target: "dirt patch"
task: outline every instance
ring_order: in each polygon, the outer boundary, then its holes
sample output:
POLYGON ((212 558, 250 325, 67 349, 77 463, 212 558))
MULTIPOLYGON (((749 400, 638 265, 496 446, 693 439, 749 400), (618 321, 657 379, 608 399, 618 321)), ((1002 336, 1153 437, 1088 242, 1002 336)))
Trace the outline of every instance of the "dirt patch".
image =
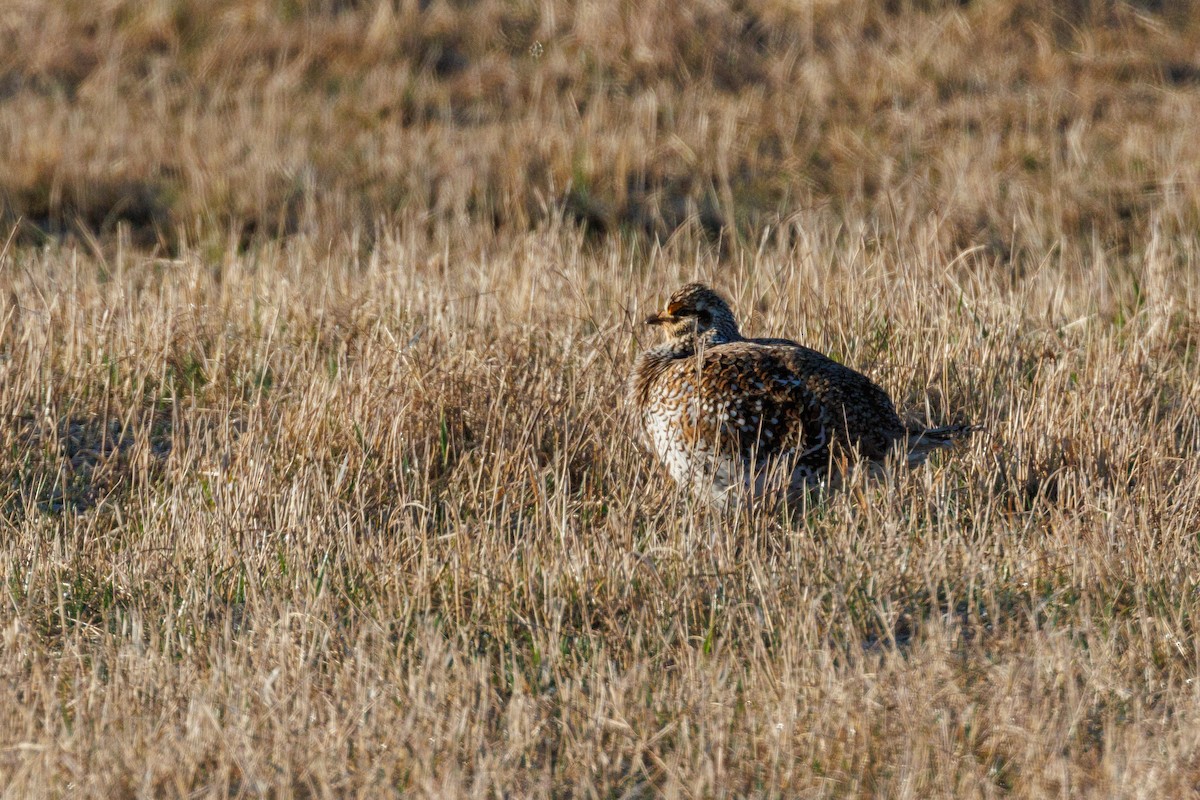
POLYGON ((14 426, 15 471, 8 480, 15 501, 21 508, 33 506, 47 512, 84 511, 115 496, 127 494, 139 473, 158 473, 173 447, 170 417, 162 413, 155 413, 132 425, 117 419, 104 420, 96 417, 69 417, 51 420, 25 415, 16 418, 14 426))

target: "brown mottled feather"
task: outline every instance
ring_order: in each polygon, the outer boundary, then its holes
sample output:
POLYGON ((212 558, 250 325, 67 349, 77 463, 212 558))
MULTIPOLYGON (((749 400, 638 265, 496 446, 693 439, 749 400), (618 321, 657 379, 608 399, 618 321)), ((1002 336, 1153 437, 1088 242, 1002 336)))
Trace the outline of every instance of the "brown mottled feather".
POLYGON ((791 497, 822 479, 832 465, 855 454, 879 462, 900 442, 911 439, 910 461, 919 462, 929 451, 948 444, 968 429, 964 426, 911 432, 901 421, 887 393, 863 375, 819 353, 786 339, 744 339, 725 301, 702 284, 689 284, 674 294, 664 311, 647 322, 666 326, 672 337, 667 343, 641 354, 630 382, 630 397, 650 444, 676 480, 721 504, 739 484, 756 495, 768 491, 766 471, 783 477, 779 488, 791 497))

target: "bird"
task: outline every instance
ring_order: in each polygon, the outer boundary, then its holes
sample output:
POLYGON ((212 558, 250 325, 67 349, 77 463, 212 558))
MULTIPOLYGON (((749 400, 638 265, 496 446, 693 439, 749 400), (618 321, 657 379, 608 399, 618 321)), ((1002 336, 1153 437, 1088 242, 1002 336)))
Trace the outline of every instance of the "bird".
POLYGON ((866 376, 813 349, 786 338, 745 338, 726 299, 704 283, 688 283, 673 293, 663 309, 644 321, 665 331, 668 340, 639 354, 628 381, 626 399, 644 440, 676 482, 717 507, 769 497, 795 504, 815 489, 835 485, 855 457, 863 458, 874 473, 894 450, 902 449, 908 466, 917 466, 936 450, 949 447, 978 428, 965 424, 925 428, 905 425, 888 394, 866 376))

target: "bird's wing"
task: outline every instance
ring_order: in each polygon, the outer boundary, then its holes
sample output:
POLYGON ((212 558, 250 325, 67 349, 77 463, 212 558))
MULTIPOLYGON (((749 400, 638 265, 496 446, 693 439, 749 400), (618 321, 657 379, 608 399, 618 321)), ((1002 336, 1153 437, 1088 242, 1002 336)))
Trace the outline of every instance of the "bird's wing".
POLYGON ((690 413, 683 416, 684 436, 694 444, 713 446, 722 451, 735 454, 747 463, 782 456, 818 469, 826 464, 832 431, 817 396, 809 389, 804 375, 796 371, 780 349, 739 342, 709 348, 693 359, 680 360, 678 377, 692 396, 690 413))
POLYGON ((892 401, 885 391, 864 375, 811 349, 795 345, 768 348, 795 374, 803 377, 805 386, 815 398, 830 436, 841 445, 854 449, 869 459, 884 459, 896 439, 905 437, 905 429, 896 412, 892 401))

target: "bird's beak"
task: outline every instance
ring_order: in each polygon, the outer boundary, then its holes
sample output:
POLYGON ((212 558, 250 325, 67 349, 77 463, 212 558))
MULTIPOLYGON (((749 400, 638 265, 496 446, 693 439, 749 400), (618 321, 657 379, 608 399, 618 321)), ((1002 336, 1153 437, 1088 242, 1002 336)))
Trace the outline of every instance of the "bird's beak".
POLYGON ((668 313, 660 312, 661 313, 656 313, 648 317, 644 320, 644 324, 649 325, 659 325, 674 321, 676 318, 668 313))

